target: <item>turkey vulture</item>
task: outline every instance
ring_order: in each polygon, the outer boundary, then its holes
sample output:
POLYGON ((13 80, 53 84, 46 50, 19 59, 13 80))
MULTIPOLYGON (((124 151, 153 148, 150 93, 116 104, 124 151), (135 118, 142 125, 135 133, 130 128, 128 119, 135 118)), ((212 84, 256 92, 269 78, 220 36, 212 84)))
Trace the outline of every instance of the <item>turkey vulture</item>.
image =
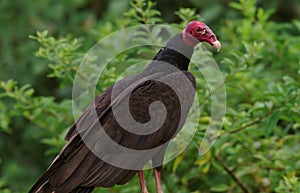
POLYGON ((46 171, 34 185, 28 193, 92 193, 95 187, 111 187, 117 184, 121 185, 126 183, 138 173, 142 193, 148 193, 144 177, 143 168, 148 162, 152 160, 157 192, 162 193, 160 178, 164 154, 170 140, 174 138, 183 126, 194 98, 196 85, 195 78, 188 70, 189 63, 196 45, 200 42, 206 42, 220 50, 221 46, 215 35, 205 23, 194 20, 187 25, 182 33, 175 35, 160 50, 147 67, 140 73, 121 80, 108 88, 93 101, 69 130, 65 138, 67 143, 46 171), (128 120, 126 127, 132 126, 133 130, 124 129, 116 117, 119 110, 124 123, 128 120), (129 112, 122 114, 124 101, 128 102, 129 112), (138 128, 133 126, 128 117, 132 117, 138 124, 138 128))

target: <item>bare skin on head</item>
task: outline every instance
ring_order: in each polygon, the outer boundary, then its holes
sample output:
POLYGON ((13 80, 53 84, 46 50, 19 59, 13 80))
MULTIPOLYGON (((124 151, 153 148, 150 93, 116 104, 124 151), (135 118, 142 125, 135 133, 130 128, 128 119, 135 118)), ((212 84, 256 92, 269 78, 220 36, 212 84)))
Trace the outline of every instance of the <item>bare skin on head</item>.
POLYGON ((218 52, 220 51, 221 47, 221 43, 218 41, 216 36, 212 31, 205 23, 198 21, 194 20, 189 23, 183 31, 183 39, 186 44, 194 47, 200 42, 206 42, 215 47, 216 47, 218 52))

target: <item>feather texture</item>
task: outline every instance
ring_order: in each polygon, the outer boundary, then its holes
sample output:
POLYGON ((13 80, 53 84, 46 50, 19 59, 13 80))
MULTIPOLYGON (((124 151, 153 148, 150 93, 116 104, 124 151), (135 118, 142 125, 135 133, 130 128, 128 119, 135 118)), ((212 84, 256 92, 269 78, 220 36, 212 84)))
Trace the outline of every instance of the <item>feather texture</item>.
MULTIPOLYGON (((127 182, 152 159, 154 165, 160 170, 166 148, 170 140, 175 137, 182 127, 192 104, 195 92, 187 92, 179 99, 175 90, 163 81, 170 81, 178 85, 178 79, 182 79, 182 73, 195 89, 196 85, 194 76, 190 72, 186 71, 188 67, 190 58, 193 52, 193 48, 189 47, 184 44, 180 34, 171 39, 167 45, 161 49, 154 59, 144 71, 139 74, 124 79, 118 82, 113 86, 108 88, 91 103, 83 114, 72 126, 66 136, 67 143, 61 152, 55 159, 45 173, 32 188, 28 193, 45 193, 49 192, 62 193, 87 193, 92 192, 95 187, 110 187, 117 184, 123 185, 127 182), (126 130, 119 124, 114 115, 113 109, 122 109, 122 103, 127 97, 129 101, 130 116, 136 121, 141 124, 149 122, 151 118, 149 111, 151 104, 158 101, 163 104, 167 113, 164 122, 160 128, 148 135, 141 135, 132 133, 126 130), (102 159, 94 152, 99 152, 108 160, 117 161, 112 149, 109 145, 103 145, 109 143, 102 133, 103 132, 118 145, 127 148, 135 150, 146 150, 156 148, 158 149, 138 159, 119 160, 133 165, 137 169, 126 169, 113 165, 102 159), (164 71, 160 62, 166 62, 171 64, 182 72, 180 77, 177 71, 164 71), (119 88, 115 93, 113 90, 116 86, 119 88), (183 53, 174 50, 175 48, 183 51, 183 53), (103 128, 98 128, 100 123, 103 128), (88 138, 88 145, 85 143, 88 138), (150 79, 145 79, 145 77, 150 77, 150 79), (92 146, 94 151, 90 151, 92 146)), ((158 115, 163 112, 159 109, 153 111, 158 115)), ((151 125, 146 128, 140 128, 151 130, 151 125)), ((186 89, 183 84, 181 89, 186 89)))

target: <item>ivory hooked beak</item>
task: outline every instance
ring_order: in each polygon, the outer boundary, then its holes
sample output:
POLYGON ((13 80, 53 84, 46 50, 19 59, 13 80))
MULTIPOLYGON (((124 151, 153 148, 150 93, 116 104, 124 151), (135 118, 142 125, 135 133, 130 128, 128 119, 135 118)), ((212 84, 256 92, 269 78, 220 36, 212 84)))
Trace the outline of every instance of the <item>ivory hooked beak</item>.
POLYGON ((221 48, 221 44, 218 40, 214 42, 213 41, 213 46, 217 48, 217 52, 219 52, 221 48))

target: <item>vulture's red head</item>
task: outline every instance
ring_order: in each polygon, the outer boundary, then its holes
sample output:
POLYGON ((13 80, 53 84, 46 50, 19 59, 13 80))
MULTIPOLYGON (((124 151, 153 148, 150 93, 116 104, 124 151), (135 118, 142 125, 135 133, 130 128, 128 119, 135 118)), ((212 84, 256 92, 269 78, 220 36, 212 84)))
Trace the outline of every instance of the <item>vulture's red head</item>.
POLYGON ((206 42, 217 48, 218 52, 221 48, 221 43, 218 41, 216 36, 212 31, 205 23, 194 20, 193 20, 186 26, 183 32, 183 39, 185 43, 189 45, 194 47, 195 46, 200 42, 206 42))

